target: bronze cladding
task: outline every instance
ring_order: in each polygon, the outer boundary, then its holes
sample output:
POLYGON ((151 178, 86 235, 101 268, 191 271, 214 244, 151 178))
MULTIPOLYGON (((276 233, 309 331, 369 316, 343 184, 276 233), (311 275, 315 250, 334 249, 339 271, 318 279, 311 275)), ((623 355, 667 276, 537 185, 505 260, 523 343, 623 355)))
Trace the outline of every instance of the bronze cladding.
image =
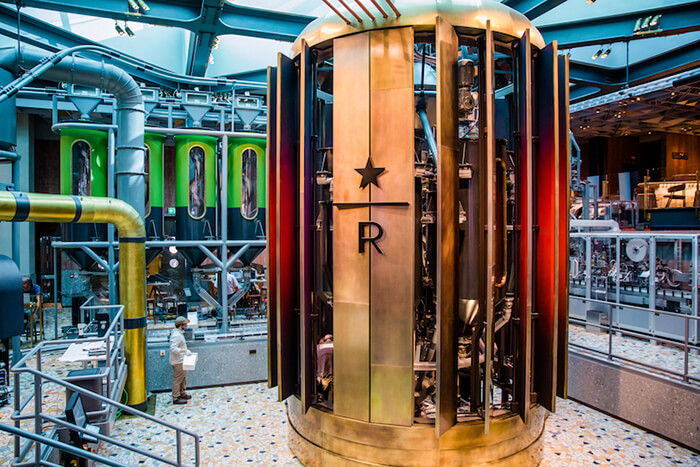
POLYGON ((532 65, 530 35, 528 29, 517 45, 516 68, 518 111, 518 130, 520 134, 520 143, 516 179, 518 206, 517 221, 520 227, 519 238, 518 292, 517 313, 518 320, 516 370, 514 381, 514 398, 517 411, 525 423, 527 423, 530 404, 532 348, 532 274, 533 222, 532 209, 533 205, 532 154, 532 65))
POLYGON ((559 266, 558 275, 558 333, 557 376, 557 397, 567 398, 568 331, 569 279, 568 267, 569 263, 569 220, 568 211, 570 191, 570 180, 569 176, 570 166, 569 74, 569 64, 568 55, 559 56, 558 80, 559 92, 559 168, 558 172, 559 184, 558 208, 560 213, 557 229, 559 238, 559 242, 556 260, 559 266))
POLYGON ((267 246, 266 251, 268 268, 266 277, 267 281, 267 313, 268 331, 267 335, 268 345, 268 387, 277 387, 277 367, 278 363, 277 356, 277 283, 276 236, 277 232, 276 225, 276 166, 277 106, 277 68, 268 66, 267 72, 268 82, 267 95, 268 115, 266 157, 266 188, 266 199, 268 203, 266 215, 267 229, 267 246))
MULTIPOLYGON (((413 334, 415 261, 412 253, 415 248, 414 180, 414 139, 413 28, 406 27, 370 31, 370 155, 375 167, 386 169, 377 178, 378 186, 371 184, 363 191, 369 192, 370 202, 407 202, 409 206, 370 206, 370 220, 380 225, 385 233, 377 242, 382 254, 371 248, 365 250, 370 262, 370 422, 377 423, 410 426, 413 419, 413 334)), ((350 182, 357 188, 360 176, 356 175, 350 182)), ((364 161, 354 167, 365 167, 364 161)))
POLYGON ((438 182, 437 217, 438 239, 437 256, 438 260, 437 269, 438 316, 437 379, 436 436, 440 436, 453 426, 456 422, 457 380, 457 338, 456 334, 458 234, 458 192, 459 188, 458 169, 457 95, 456 70, 459 42, 453 27, 441 17, 437 17, 436 30, 437 62, 437 108, 438 182))
POLYGON ((306 42, 302 41, 302 50, 300 56, 300 120, 299 195, 299 286, 301 358, 301 396, 302 406, 306 412, 312 402, 312 395, 315 384, 315 369, 313 365, 313 350, 316 344, 313 340, 312 334, 312 285, 314 281, 313 272, 313 236, 315 229, 313 211, 313 193, 314 178, 312 136, 313 128, 313 112, 314 80, 312 66, 312 55, 306 42))
POLYGON ((280 53, 278 59, 277 74, 276 181, 276 242, 277 326, 277 351, 279 399, 284 400, 296 391, 299 383, 299 365, 298 302, 299 278, 296 225, 298 221, 296 217, 298 200, 297 169, 298 119, 298 75, 293 61, 280 53))
POLYGON ((493 362, 495 287, 496 280, 495 275, 495 199, 494 195, 495 185, 495 111, 495 80, 494 61, 495 49, 490 19, 486 23, 484 59, 486 73, 484 77, 485 99, 482 104, 486 111, 485 141, 485 184, 482 188, 486 193, 486 221, 485 225, 486 237, 486 250, 485 331, 484 406, 484 432, 489 434, 491 411, 491 393, 492 383, 491 379, 493 362))
MULTIPOLYGON (((369 221, 369 208, 341 209, 334 207, 333 243, 334 311, 334 411, 336 415, 360 420, 369 421, 370 367, 370 267, 368 254, 360 254, 357 249, 358 223, 369 221)), ((334 202, 369 202, 369 189, 360 190, 356 168, 365 167, 370 149, 369 121, 370 59, 370 33, 363 33, 334 39, 334 113, 333 124, 334 146, 334 202)))
POLYGON ((558 327, 557 323, 558 287, 558 265, 555 259, 558 252, 559 235, 557 235, 559 184, 558 165, 559 161, 558 96, 557 45, 553 42, 540 51, 535 61, 537 80, 537 84, 535 88, 539 144, 534 156, 534 174, 536 182, 535 201, 535 222, 538 227, 535 245, 535 285, 534 304, 539 318, 534 322, 535 334, 534 361, 533 372, 534 390, 537 394, 538 403, 553 412, 555 408, 556 396, 556 366, 558 327))
POLYGON ((289 440, 293 451, 306 466, 440 466, 474 466, 505 467, 538 465, 541 459, 541 450, 544 428, 547 412, 540 406, 533 406, 530 423, 525 425, 515 413, 493 417, 491 434, 483 433, 483 424, 479 419, 459 423, 438 439, 434 435, 434 428, 429 425, 416 425, 408 427, 370 423, 339 417, 313 407, 305 415, 301 410, 299 398, 293 397, 288 400, 288 414, 290 423, 289 440))

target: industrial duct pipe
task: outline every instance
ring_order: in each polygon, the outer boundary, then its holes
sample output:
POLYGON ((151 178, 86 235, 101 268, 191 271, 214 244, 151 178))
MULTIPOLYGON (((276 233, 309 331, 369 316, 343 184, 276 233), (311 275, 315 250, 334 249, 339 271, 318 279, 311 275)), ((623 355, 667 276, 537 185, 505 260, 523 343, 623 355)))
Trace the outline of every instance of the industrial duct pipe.
POLYGON ((0 192, 0 221, 23 222, 42 222, 113 223, 118 230, 120 254, 120 302, 124 307, 125 351, 128 365, 126 386, 129 405, 139 409, 143 408, 146 402, 145 345, 145 328, 146 324, 145 303, 146 292, 145 281, 145 231, 143 219, 132 207, 120 200, 110 198, 69 196, 16 192, 0 192))
MULTIPOLYGON (((116 177, 117 183, 117 196, 132 206, 143 219, 145 215, 145 178, 144 121, 145 113, 142 95, 138 85, 128 73, 115 66, 96 61, 69 56, 62 59, 47 70, 40 73, 43 79, 95 87, 108 90, 115 96, 118 132, 117 137, 116 177)), ((0 68, 15 73, 20 73, 18 52, 16 48, 0 48, 0 68)), ((41 62, 46 62, 49 56, 41 51, 24 47, 21 53, 23 65, 32 67, 41 62)))

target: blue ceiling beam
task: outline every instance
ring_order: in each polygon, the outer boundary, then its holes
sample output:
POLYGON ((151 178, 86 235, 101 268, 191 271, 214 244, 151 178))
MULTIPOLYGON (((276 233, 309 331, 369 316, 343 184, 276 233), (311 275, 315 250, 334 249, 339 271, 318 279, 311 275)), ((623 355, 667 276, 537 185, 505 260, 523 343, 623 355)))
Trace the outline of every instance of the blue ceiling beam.
POLYGON ((593 45, 599 45, 655 37, 674 35, 700 30, 700 2, 694 2, 680 5, 667 6, 599 18, 585 19, 570 22, 539 26, 538 29, 544 37, 546 43, 556 40, 560 49, 572 48, 593 45), (635 28, 639 19, 652 18, 661 15, 658 19, 658 25, 648 27, 636 32, 635 28))
MULTIPOLYGON (((149 8, 147 11, 131 10, 126 0, 104 0, 96 1, 74 0, 23 0, 24 6, 104 18, 184 28, 192 32, 188 55, 187 74, 204 77, 216 36, 231 34, 286 41, 293 41, 313 18, 304 16, 233 5, 222 0, 145 0, 149 8)), ((16 4, 14 0, 0 0, 0 3, 16 4)))
POLYGON ((565 2, 567 0, 504 0, 502 3, 524 14, 527 18, 531 20, 536 18, 565 2))
MULTIPOLYGON (((150 9, 146 11, 129 10, 127 0, 101 0, 97 1, 75 0, 21 0, 24 6, 84 15, 184 28, 197 34, 201 31, 214 33, 218 35, 233 34, 288 41, 293 41, 309 22, 316 18, 311 17, 235 5, 221 1, 199 0, 145 0, 150 9), (212 5, 223 4, 214 8, 220 11, 213 24, 206 22, 212 5)), ((0 0, 0 2, 15 5, 15 0, 0 0)))
POLYGON ((574 103, 584 99, 616 91, 624 87, 631 86, 677 74, 700 66, 700 40, 697 40, 630 66, 628 71, 626 67, 611 69, 574 61, 570 61, 570 81, 575 85, 574 89, 580 87, 594 87, 601 90, 593 96, 589 93, 585 96, 580 96, 572 90, 571 95, 571 102, 574 103))

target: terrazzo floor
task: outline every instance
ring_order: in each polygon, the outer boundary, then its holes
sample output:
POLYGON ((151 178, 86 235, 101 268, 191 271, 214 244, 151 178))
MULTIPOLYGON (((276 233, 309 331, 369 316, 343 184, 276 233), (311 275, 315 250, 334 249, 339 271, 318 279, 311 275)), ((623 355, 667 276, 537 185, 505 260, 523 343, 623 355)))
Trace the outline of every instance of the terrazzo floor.
MULTIPOLYGON (((682 375, 684 371, 684 353, 682 348, 662 343, 655 343, 648 339, 642 339, 614 332, 612 340, 612 348, 613 354, 617 355, 682 375)), ((594 332, 587 330, 585 326, 570 322, 569 329, 569 343, 578 344, 607 354, 609 345, 609 336, 607 332, 594 332)), ((690 351, 688 358, 688 375, 696 379, 695 384, 700 383, 700 355, 694 354, 690 351)), ((681 379, 681 377, 669 375, 659 371, 643 367, 644 370, 654 372, 673 379, 681 379)), ((577 352, 587 352, 578 346, 574 348, 577 352)), ((597 352, 589 352, 600 359, 601 354, 597 352)), ((633 365, 632 363, 623 362, 627 365, 633 365)))
MULTIPOLYGON (((244 385, 191 390, 193 398, 187 405, 173 405, 167 393, 157 394, 155 416, 196 432, 201 436, 201 463, 205 466, 253 465, 258 466, 276 465, 293 466, 301 465, 287 446, 287 423, 284 404, 276 401, 276 389, 269 389, 262 383, 244 385)), ((603 465, 626 466, 689 466, 700 465, 700 455, 670 442, 570 400, 558 399, 557 412, 548 418, 545 434, 542 466, 580 466, 603 465)), ((122 417, 116 422, 113 434, 115 438, 128 443, 137 443, 151 452, 171 458, 175 456, 175 432, 141 419, 122 417)), ((103 448, 99 454, 111 457, 127 465, 165 465, 138 455, 131 455, 117 447, 103 448)), ((11 438, 0 432, 0 464, 8 462, 11 455, 11 438)), ((183 435, 183 460, 193 462, 193 440, 183 435)), ((8 424, 10 412, 7 407, 0 409, 0 421, 8 424)))

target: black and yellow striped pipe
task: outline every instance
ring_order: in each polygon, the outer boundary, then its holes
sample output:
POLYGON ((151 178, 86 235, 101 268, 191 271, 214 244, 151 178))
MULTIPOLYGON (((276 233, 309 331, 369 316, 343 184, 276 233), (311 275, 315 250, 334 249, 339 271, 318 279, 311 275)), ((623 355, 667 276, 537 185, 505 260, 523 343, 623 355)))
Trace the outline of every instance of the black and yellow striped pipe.
POLYGON ((125 349, 128 366, 126 388, 129 396, 128 405, 138 408, 146 406, 145 339, 146 316, 145 309, 146 294, 145 279, 145 235, 144 222, 135 209, 124 201, 111 198, 12 192, 0 192, 0 221, 25 222, 111 223, 118 229, 120 254, 120 302, 124 307, 125 349))

